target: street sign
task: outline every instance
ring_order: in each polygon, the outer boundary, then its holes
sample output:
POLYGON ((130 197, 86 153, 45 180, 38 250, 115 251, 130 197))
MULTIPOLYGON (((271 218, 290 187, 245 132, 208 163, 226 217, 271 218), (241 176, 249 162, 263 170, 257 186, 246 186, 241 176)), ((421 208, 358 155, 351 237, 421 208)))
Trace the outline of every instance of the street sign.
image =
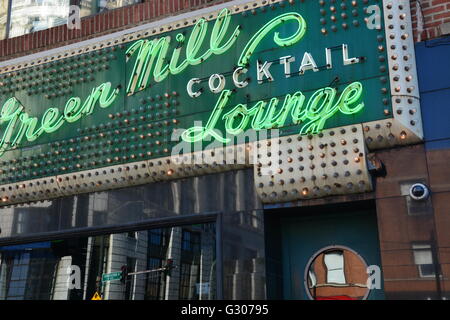
POLYGON ((114 272, 112 273, 103 274, 102 277, 102 282, 106 282, 110 281, 121 280, 122 276, 122 272, 114 272))

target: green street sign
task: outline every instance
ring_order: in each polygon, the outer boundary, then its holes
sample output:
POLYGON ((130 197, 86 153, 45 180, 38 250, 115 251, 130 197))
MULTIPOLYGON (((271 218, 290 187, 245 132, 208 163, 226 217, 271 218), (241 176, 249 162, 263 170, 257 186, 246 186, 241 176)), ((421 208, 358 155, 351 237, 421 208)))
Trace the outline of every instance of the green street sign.
POLYGON ((122 272, 112 272, 114 273, 103 274, 102 277, 102 282, 106 282, 118 280, 121 280, 122 276, 122 272))
POLYGON ((370 28, 365 21, 370 17, 365 2, 327 4, 323 1, 297 1, 293 4, 282 2, 243 10, 223 9, 214 15, 155 29, 131 40, 62 53, 54 59, 39 59, 24 63, 20 69, 0 74, 0 185, 88 170, 131 162, 166 157, 182 142, 193 145, 198 142, 203 149, 211 143, 230 144, 233 138, 249 130, 279 129, 281 136, 318 134, 325 129, 391 118, 392 111, 388 61, 383 19, 378 28, 370 28))

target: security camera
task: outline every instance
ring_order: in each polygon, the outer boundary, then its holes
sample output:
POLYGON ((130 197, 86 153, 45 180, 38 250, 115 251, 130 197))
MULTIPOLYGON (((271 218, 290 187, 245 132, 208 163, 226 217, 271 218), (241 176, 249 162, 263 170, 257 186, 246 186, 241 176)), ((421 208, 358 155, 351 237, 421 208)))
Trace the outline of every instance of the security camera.
POLYGON ((409 193, 412 199, 419 201, 421 201, 426 200, 429 196, 430 193, 428 187, 425 185, 421 183, 416 183, 410 187, 409 193))

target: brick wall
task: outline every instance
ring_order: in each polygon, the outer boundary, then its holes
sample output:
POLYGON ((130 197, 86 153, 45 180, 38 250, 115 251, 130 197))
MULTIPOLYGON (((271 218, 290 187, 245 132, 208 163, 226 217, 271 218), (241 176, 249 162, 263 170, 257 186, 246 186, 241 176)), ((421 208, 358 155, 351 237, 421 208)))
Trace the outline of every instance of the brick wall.
POLYGON ((418 38, 417 27, 417 11, 416 13, 417 2, 420 1, 422 9, 423 18, 424 30, 421 36, 421 41, 432 39, 441 36, 439 26, 444 23, 450 23, 450 0, 414 0, 410 0, 413 19, 413 24, 415 40, 416 42, 418 38))
MULTIPOLYGON (((199 9, 203 7, 214 5, 230 1, 231 0, 143 0, 146 2, 114 10, 81 19, 81 30, 70 30, 64 25, 28 34, 18 37, 10 39, 0 40, 0 61, 9 59, 77 42, 98 36, 129 28, 168 16, 199 9)), ((450 22, 450 0, 420 0, 422 5, 423 11, 425 32, 424 30, 421 41, 434 38, 440 36, 439 27, 440 23, 450 22)), ((417 24, 416 3, 418 0, 410 0, 412 10, 414 27, 415 41, 417 41, 417 24)))

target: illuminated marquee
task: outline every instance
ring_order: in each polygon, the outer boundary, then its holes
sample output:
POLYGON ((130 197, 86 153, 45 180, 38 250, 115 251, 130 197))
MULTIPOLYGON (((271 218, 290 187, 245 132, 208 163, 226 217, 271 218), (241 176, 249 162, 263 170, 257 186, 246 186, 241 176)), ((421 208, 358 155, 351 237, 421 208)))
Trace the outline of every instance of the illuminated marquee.
MULTIPOLYGON (((363 141, 370 150, 417 142, 422 137, 419 99, 409 25, 405 19, 410 4, 404 0, 397 6, 391 1, 354 1, 337 5, 332 2, 311 0, 288 2, 275 0, 270 2, 229 3, 136 28, 132 31, 78 44, 79 48, 63 48, 56 54, 44 53, 31 56, 25 61, 0 63, 0 185, 53 177, 61 185, 61 176, 134 163, 153 164, 152 179, 175 170, 166 167, 172 151, 184 141, 191 146, 199 143, 205 151, 208 141, 232 146, 230 139, 250 129, 258 131, 275 128, 288 140, 304 135, 320 137, 329 130, 354 125, 365 129, 355 131, 364 136, 352 140, 363 141), (374 11, 385 16, 378 27, 370 28, 368 24, 374 11), (379 10, 368 10, 377 5, 379 10)), ((89 182, 89 192, 100 187, 98 180, 89 182)), ((181 172, 169 176, 182 177, 181 172)))
MULTIPOLYGON (((328 87, 315 91, 305 106, 305 97, 301 91, 286 96, 281 108, 277 111, 279 98, 272 98, 269 102, 259 101, 249 110, 245 104, 239 104, 223 116, 227 133, 237 135, 244 131, 250 118, 254 117, 250 126, 255 130, 270 129, 284 126, 289 113, 291 113, 293 124, 305 123, 298 134, 316 134, 322 130, 326 120, 339 111, 344 114, 355 114, 365 106, 363 102, 352 108, 348 106, 358 102, 362 92, 362 83, 355 82, 346 87, 339 98, 335 101, 337 91, 328 87), (238 116, 242 118, 237 126, 233 124, 238 116)), ((221 55, 231 48, 239 36, 241 26, 237 26, 227 40, 222 44, 227 33, 231 18, 229 9, 224 9, 219 14, 212 31, 208 49, 203 54, 199 54, 200 49, 205 40, 209 22, 202 18, 194 25, 185 50, 186 59, 179 64, 180 53, 185 42, 185 36, 181 33, 176 34, 177 46, 173 51, 171 58, 167 58, 168 50, 171 39, 169 36, 157 39, 137 41, 126 51, 127 61, 133 54, 137 54, 131 77, 128 81, 127 94, 132 95, 138 90, 143 90, 149 86, 151 75, 156 83, 164 81, 168 75, 177 75, 190 65, 197 65, 208 59, 212 54, 221 55)), ((288 21, 296 23, 297 27, 291 36, 283 38, 276 31, 273 37, 274 43, 281 48, 297 44, 306 33, 307 24, 301 14, 294 12, 289 12, 276 17, 270 21, 255 33, 244 47, 233 73, 233 83, 238 88, 244 88, 249 84, 238 80, 239 75, 246 73, 252 55, 263 40, 277 28, 288 21)), ((232 93, 230 90, 224 90, 225 82, 223 75, 213 74, 209 79, 209 86, 212 93, 222 93, 217 101, 205 127, 193 127, 185 131, 182 136, 183 140, 189 142, 201 141, 210 136, 225 144, 231 140, 223 138, 214 129, 232 93), (219 79, 219 85, 214 84, 215 79, 219 79)), ((307 70, 320 71, 311 53, 305 52, 298 74, 303 75, 307 70)), ((269 69, 273 62, 257 62, 257 73, 258 83, 262 83, 264 76, 270 81, 274 81, 269 69)), ((280 63, 284 64, 286 78, 291 77, 291 63, 296 60, 292 56, 280 57, 280 63)), ((201 91, 193 92, 193 84, 201 82, 199 78, 194 78, 187 83, 187 92, 192 99, 201 96, 201 91)), ((343 44, 343 65, 358 63, 358 58, 348 58, 348 46, 343 44)), ((331 48, 326 48, 327 70, 332 68, 331 48)))
MULTIPOLYGON (((324 128, 326 120, 338 112, 349 115, 357 113, 364 107, 364 103, 358 103, 363 89, 361 83, 355 82, 346 87, 338 98, 336 89, 328 87, 315 91, 305 105, 305 95, 300 91, 286 95, 283 104, 276 96, 268 101, 258 101, 249 110, 246 104, 237 104, 233 109, 221 116, 232 94, 232 90, 223 90, 225 86, 225 78, 221 75, 214 74, 208 82, 212 93, 221 93, 205 127, 193 127, 185 131, 182 136, 183 140, 190 142, 202 140, 209 135, 222 142, 230 142, 215 132, 215 127, 219 119, 225 120, 225 132, 236 135, 244 131, 251 117, 251 127, 256 130, 277 128, 285 125, 289 113, 293 124, 305 123, 298 134, 316 134, 324 128), (218 76, 219 84, 214 87, 214 76, 218 76), (239 125, 235 124, 237 118, 241 118, 239 125)), ((163 82, 169 75, 175 76, 184 71, 187 67, 201 64, 213 55, 222 55, 232 48, 240 34, 240 24, 228 35, 228 30, 231 20, 231 15, 229 9, 222 9, 215 22, 208 42, 206 37, 209 23, 202 18, 193 26, 188 42, 182 32, 175 35, 177 44, 168 60, 168 53, 171 40, 170 36, 147 40, 137 40, 125 52, 127 62, 136 55, 130 78, 127 81, 126 94, 130 96, 149 87, 152 79, 155 83, 163 82), (182 49, 186 41, 185 59, 179 63, 182 49), (208 49, 200 54, 203 44, 208 43, 208 49)), ((36 129, 38 118, 29 116, 16 98, 9 98, 2 107, 0 122, 7 123, 0 145, 0 154, 21 144, 24 136, 30 143, 42 134, 55 132, 66 122, 74 122, 83 116, 92 114, 95 103, 99 100, 100 107, 105 108, 110 106, 117 96, 120 86, 108 97, 111 86, 109 81, 95 88, 82 105, 80 97, 73 97, 68 100, 62 113, 55 107, 47 109, 42 117, 40 128, 36 129)), ((246 73, 253 55, 260 43, 272 33, 274 43, 281 48, 296 45, 304 36, 307 29, 307 23, 300 13, 288 12, 275 17, 254 33, 243 49, 237 61, 233 75, 233 82, 237 88, 244 88, 249 84, 238 80, 238 76, 246 73), (283 38, 280 33, 273 31, 286 23, 296 23, 296 28, 291 35, 283 38)), ((298 73, 303 76, 308 69, 316 73, 319 69, 312 55, 305 51, 298 73)), ((269 69, 274 62, 257 62, 257 78, 259 84, 266 78, 270 81, 274 81, 269 69)), ((295 57, 287 56, 279 59, 284 66, 286 79, 291 77, 291 63, 295 61, 295 57)), ((343 44, 343 65, 359 63, 359 58, 348 58, 348 46, 343 44)), ((198 98, 202 92, 192 92, 192 83, 199 83, 199 78, 189 80, 187 91, 191 98, 198 98)), ((326 69, 332 69, 331 48, 326 48, 326 69)))

